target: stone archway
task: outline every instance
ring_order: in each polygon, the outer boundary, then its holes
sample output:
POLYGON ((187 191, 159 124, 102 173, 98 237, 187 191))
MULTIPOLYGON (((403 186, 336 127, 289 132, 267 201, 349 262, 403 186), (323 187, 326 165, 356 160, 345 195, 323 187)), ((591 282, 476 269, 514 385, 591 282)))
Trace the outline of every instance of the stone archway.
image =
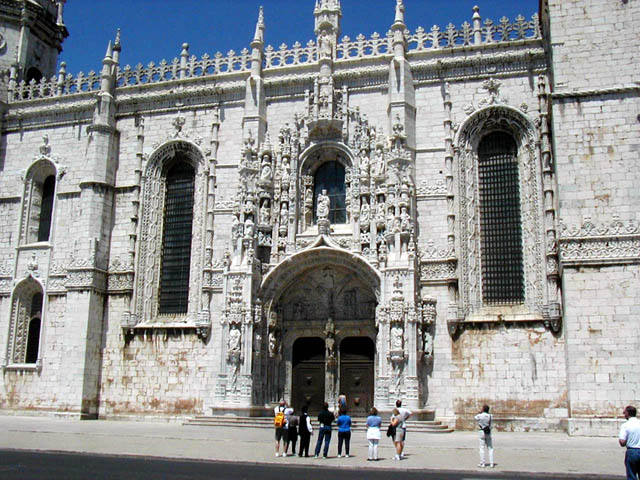
POLYGON ((378 273, 363 260, 341 249, 324 244, 311 248, 294 256, 265 278, 261 290, 263 302, 267 307, 269 318, 268 335, 278 347, 270 357, 266 385, 275 383, 279 386, 273 389, 273 398, 281 392, 290 401, 300 401, 299 383, 305 380, 299 377, 300 353, 295 345, 313 336, 324 343, 323 369, 324 373, 324 400, 333 405, 338 395, 340 372, 340 356, 339 347, 343 339, 350 337, 368 337, 374 345, 376 337, 375 316, 379 283, 378 273))

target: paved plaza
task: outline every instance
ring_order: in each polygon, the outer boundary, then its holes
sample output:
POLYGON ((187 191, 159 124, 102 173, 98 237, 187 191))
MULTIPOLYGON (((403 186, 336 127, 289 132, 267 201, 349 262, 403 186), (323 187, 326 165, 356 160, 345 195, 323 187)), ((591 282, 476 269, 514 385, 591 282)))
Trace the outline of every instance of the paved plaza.
MULTIPOLYGON (((400 462, 393 461, 392 443, 387 439, 381 439, 380 452, 381 461, 366 462, 367 449, 364 432, 353 432, 350 458, 337 458, 337 435, 334 431, 328 460, 295 457, 279 458, 274 457, 273 430, 260 428, 208 427, 186 426, 176 423, 113 421, 82 421, 41 417, 0 416, 0 448, 90 453, 241 462, 270 463, 288 463, 298 465, 313 465, 324 464, 348 468, 379 468, 478 471, 477 433, 466 431, 443 434, 412 433, 409 425, 406 448, 407 458, 400 462)), ((494 437, 496 472, 517 472, 600 475, 604 478, 624 478, 623 451, 614 437, 573 437, 556 433, 509 433, 495 432, 494 437)))

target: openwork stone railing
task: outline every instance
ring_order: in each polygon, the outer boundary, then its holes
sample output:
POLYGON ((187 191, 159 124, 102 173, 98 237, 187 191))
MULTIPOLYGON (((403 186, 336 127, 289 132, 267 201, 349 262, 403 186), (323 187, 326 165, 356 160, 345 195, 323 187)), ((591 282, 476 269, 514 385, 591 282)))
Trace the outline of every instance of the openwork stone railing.
MULTIPOLYGON (((434 25, 428 32, 420 26, 414 33, 404 32, 409 52, 457 48, 473 45, 489 45, 515 41, 541 38, 538 15, 534 14, 528 22, 521 14, 512 23, 504 16, 497 24, 487 18, 483 23, 476 11, 472 23, 466 22, 458 29, 451 23, 443 30, 434 25)), ((205 77, 250 71, 251 57, 249 50, 245 48, 238 53, 232 50, 225 55, 219 52, 212 56, 205 54, 200 58, 188 55, 188 46, 184 45, 180 58, 175 58, 170 62, 163 60, 158 63, 151 62, 145 66, 139 64, 134 67, 127 65, 118 71, 117 86, 122 87, 160 83, 199 77, 205 77)), ((18 83, 8 80, 9 102, 77 94, 100 90, 100 75, 92 71, 87 74, 81 73, 75 76, 66 73, 64 61, 59 74, 49 79, 43 78, 40 82, 18 83)), ((392 55, 392 33, 388 32, 383 36, 375 32, 368 38, 359 34, 353 41, 345 35, 336 47, 336 62, 392 55)), ((269 70, 316 63, 318 57, 317 44, 311 40, 304 46, 297 42, 290 49, 284 43, 277 49, 271 46, 266 47, 264 52, 263 69, 269 70)))

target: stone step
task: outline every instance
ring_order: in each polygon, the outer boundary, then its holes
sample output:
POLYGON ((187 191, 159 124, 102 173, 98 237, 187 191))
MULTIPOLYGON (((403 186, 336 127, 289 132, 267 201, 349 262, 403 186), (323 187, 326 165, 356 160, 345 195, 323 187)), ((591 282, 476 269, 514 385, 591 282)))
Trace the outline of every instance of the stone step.
MULTIPOLYGON (((254 428, 274 428, 273 418, 269 417, 249 417, 226 415, 218 415, 214 416, 197 416, 189 419, 182 425, 189 426, 198 426, 223 427, 227 426, 254 428)), ((436 420, 428 421, 412 421, 408 422, 408 432, 449 433, 455 431, 441 422, 436 420)), ((366 418, 352 418, 352 431, 364 431, 366 427, 366 418)))

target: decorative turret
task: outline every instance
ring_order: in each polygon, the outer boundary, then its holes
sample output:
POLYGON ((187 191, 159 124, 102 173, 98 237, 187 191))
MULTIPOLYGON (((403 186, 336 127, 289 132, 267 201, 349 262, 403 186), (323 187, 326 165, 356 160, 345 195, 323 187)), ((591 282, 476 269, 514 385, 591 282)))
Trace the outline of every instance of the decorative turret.
POLYGON ((404 22, 404 12, 405 10, 403 0, 397 0, 395 16, 395 20, 391 27, 391 31, 393 32, 393 50, 395 58, 405 58, 406 42, 404 36, 404 31, 406 30, 406 26, 404 22))
POLYGON ((251 43, 252 54, 251 59, 251 73, 246 82, 245 99, 245 109, 243 121, 243 138, 247 139, 250 134, 256 136, 257 146, 263 142, 266 129, 266 102, 264 88, 264 81, 262 77, 262 69, 265 26, 263 8, 260 6, 254 37, 251 43))

